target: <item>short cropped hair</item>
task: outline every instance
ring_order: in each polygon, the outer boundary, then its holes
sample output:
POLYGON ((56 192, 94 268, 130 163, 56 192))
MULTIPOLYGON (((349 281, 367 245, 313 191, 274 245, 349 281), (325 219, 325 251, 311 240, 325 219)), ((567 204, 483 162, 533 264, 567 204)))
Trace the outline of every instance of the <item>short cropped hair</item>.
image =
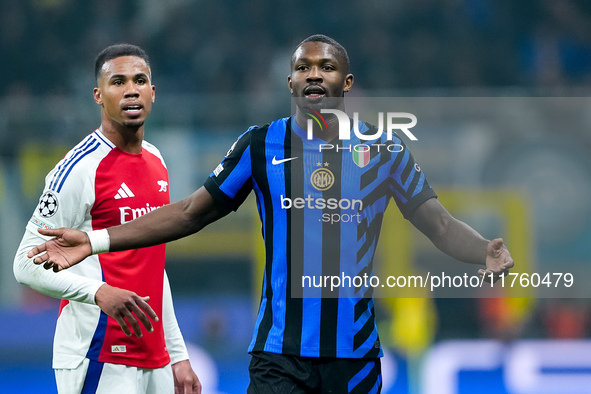
POLYGON ((97 80, 100 78, 103 65, 108 61, 119 57, 126 56, 135 56, 143 59, 150 69, 150 64, 148 55, 144 50, 139 47, 135 45, 124 43, 109 46, 100 52, 97 56, 95 62, 95 76, 97 80))
POLYGON ((292 54, 291 61, 291 65, 292 69, 295 62, 295 51, 303 45, 310 42, 320 42, 328 44, 335 48, 338 54, 342 57, 345 62, 347 68, 346 72, 348 72, 350 67, 350 63, 348 54, 345 48, 339 43, 335 40, 325 35, 321 34, 315 34, 304 39, 296 48, 292 54))

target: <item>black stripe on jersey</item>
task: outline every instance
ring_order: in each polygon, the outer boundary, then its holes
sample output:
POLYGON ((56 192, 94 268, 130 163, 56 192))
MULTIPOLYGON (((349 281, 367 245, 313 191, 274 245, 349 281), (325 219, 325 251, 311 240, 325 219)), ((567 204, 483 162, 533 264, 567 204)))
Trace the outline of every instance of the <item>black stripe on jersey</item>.
MULTIPOLYGON (((366 237, 364 244, 359 249, 357 253, 357 262, 359 262, 371 247, 373 242, 378 240, 384 216, 384 213, 380 213, 376 214, 372 221, 363 227, 359 227, 358 232, 358 239, 361 239, 364 234, 366 237), (365 233, 359 232, 363 229, 365 233)), ((388 195, 387 182, 384 182, 376 188, 363 199, 364 207, 369 206, 377 200, 380 196, 388 195)))
MULTIPOLYGON (((336 357, 337 341, 337 334, 339 295, 339 288, 333 291, 328 287, 323 287, 322 290, 320 331, 320 349, 326 350, 319 356, 326 357, 336 357)), ((341 230, 341 226, 328 223, 322 223, 322 273, 323 277, 330 276, 340 276, 341 230)), ((342 164, 343 156, 340 152, 327 151, 323 153, 322 162, 329 163, 328 169, 334 174, 334 184, 330 189, 323 191, 323 198, 328 201, 329 198, 334 198, 339 202, 341 198, 342 176, 342 164)))
MULTIPOLYGON (((296 349, 301 355, 301 342, 303 318, 303 289, 297 278, 303 278, 304 270, 304 236, 304 210, 298 209, 288 209, 287 214, 287 230, 288 236, 286 241, 287 269, 285 309, 285 330, 283 338, 283 354, 290 354, 296 349)), ((285 174, 285 186, 286 196, 304 196, 304 184, 300 174, 304 174, 304 160, 296 160, 283 163, 285 174), (294 174, 298 174, 298 179, 294 178, 294 174)), ((302 140, 291 133, 291 122, 287 122, 284 143, 284 158, 295 157, 303 157, 303 145, 302 140)))
POLYGON ((361 299, 355 304, 355 308, 354 321, 356 322, 368 308, 369 303, 371 299, 367 297, 365 297, 361 299))
MULTIPOLYGON (((369 264, 364 266, 356 275, 362 277, 364 277, 364 275, 371 276, 372 272, 373 263, 373 259, 369 264)), ((372 289, 374 288, 370 286, 368 286, 368 290, 373 290, 372 289)), ((370 297, 372 296, 371 291, 369 295, 365 295, 366 297, 370 297)))
POLYGON ((358 224, 357 229, 357 240, 359 241, 364 235, 367 231, 368 227, 368 220, 369 219, 365 218, 358 224))
POLYGON ((368 207, 375 203, 379 199, 385 196, 389 199, 392 194, 388 188, 390 180, 386 180, 376 187, 369 193, 364 197, 362 199, 363 203, 363 207, 368 207))
MULTIPOLYGON (((396 181, 391 180, 393 186, 400 194, 407 196, 410 202, 401 203, 394 193, 396 203, 404 218, 409 219, 413 214, 416 208, 424 202, 431 198, 437 197, 437 195, 429 185, 426 179, 424 179, 423 189, 416 195, 411 196, 422 173, 418 171, 416 171, 408 190, 404 190, 396 181)), ((411 153, 409 158, 401 174, 401 182, 404 184, 414 167, 415 162, 411 153)), ((391 170, 393 174, 397 170, 404 155, 400 153, 396 158, 391 170)))
POLYGON ((354 351, 364 344, 371 335, 375 327, 375 321, 372 315, 364 324, 362 328, 354 335, 353 348, 354 351))
POLYGON ((258 183, 262 191, 262 195, 265 196, 263 203, 265 216, 264 221, 264 238, 266 254, 265 271, 265 285, 266 289, 265 296, 267 300, 263 316, 258 328, 258 332, 254 348, 257 349, 264 349, 267 338, 267 335, 273 323, 273 313, 272 308, 273 292, 271 282, 272 272, 273 246, 273 215, 272 202, 268 196, 270 196, 266 170, 265 147, 265 140, 268 129, 268 125, 259 129, 255 129, 251 131, 250 143, 252 172, 259 174, 262 179, 258 183))
POLYGON ((414 169, 414 161, 412 155, 409 154, 409 159, 406 165, 401 174, 401 184, 405 184, 410 174, 414 169))
MULTIPOLYGON (((369 310, 370 312, 368 320, 364 324, 360 331, 357 332, 354 336, 354 348, 355 350, 365 343, 371 335, 375 326, 375 310, 373 304, 369 310)), ((364 298, 357 303, 361 303, 358 311, 356 303, 355 310, 356 318, 359 312, 359 319, 364 311, 360 309, 364 307, 366 310, 373 299, 372 297, 373 293, 373 288, 370 287, 364 295, 364 298), (363 301, 368 301, 364 303, 363 301)), ((377 334, 374 346, 361 358, 377 358, 380 352, 379 339, 379 334, 377 334)))
MULTIPOLYGON (((335 275, 340 276, 341 230, 341 225, 322 222, 322 258, 323 264, 322 271, 322 275, 335 275)), ((337 201, 341 201, 342 175, 342 164, 343 156, 341 152, 325 151, 322 158, 323 165, 328 162, 327 169, 331 171, 334 176, 334 184, 329 189, 322 192, 322 197, 327 201, 332 198, 337 201)), ((323 287, 323 297, 338 297, 338 293, 331 292, 330 288, 323 287)))
POLYGON ((379 169, 391 159, 392 153, 387 150, 387 146, 393 145, 391 143, 379 147, 379 153, 378 152, 378 147, 372 146, 370 148, 370 158, 372 158, 379 154, 380 155, 379 161, 373 165, 365 172, 361 175, 360 182, 361 191, 362 190, 378 178, 379 169))
MULTIPOLYGON (((374 343, 374 345, 366 354, 361 357, 363 358, 375 358, 379 357, 380 351, 380 345, 379 333, 377 333, 376 339, 374 343)), ((371 315, 371 319, 369 320, 372 320, 375 327, 375 310, 373 306, 370 310, 371 315)))
POLYGON ((379 393, 381 392, 382 384, 380 377, 381 373, 381 363, 379 359, 376 359, 373 367, 369 373, 367 374, 365 378, 349 391, 349 394, 360 394, 369 393, 374 387, 378 381, 380 381, 376 392, 379 393))
POLYGON ((321 301, 320 330, 320 357, 336 357, 337 343, 337 334, 338 310, 339 298, 323 298, 321 301))
MULTIPOLYGON (((384 215, 383 213, 378 213, 369 225, 365 227, 366 231, 366 239, 363 245, 358 249, 356 261, 358 264, 371 247, 374 241, 378 237, 381 227, 384 215)), ((358 236, 359 240, 362 236, 358 236)), ((359 235, 363 234, 358 234, 359 235)))
POLYGON ((206 179, 204 185, 205 189, 214 197, 214 202, 220 209, 230 211, 230 209, 236 211, 245 200, 248 196, 252 190, 252 185, 250 181, 246 182, 244 186, 241 188, 233 199, 229 197, 215 185, 214 179, 210 177, 206 179))
MULTIPOLYGON (((394 174, 397 170, 404 157, 405 153, 404 151, 400 152, 399 152, 394 159, 394 160, 391 167, 391 174, 394 174)), ((395 179, 391 179, 392 182, 396 183, 397 182, 393 180, 395 179)))

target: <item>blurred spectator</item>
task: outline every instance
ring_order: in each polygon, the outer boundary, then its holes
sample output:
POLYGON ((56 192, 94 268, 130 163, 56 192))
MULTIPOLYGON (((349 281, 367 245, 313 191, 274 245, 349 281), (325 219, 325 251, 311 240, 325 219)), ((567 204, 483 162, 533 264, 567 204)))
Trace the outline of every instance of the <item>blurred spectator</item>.
POLYGON ((303 37, 316 32, 329 34, 346 43, 352 53, 362 54, 352 66, 356 76, 366 89, 515 86, 541 87, 587 83, 591 80, 591 6, 580 0, 525 0, 518 5, 508 0, 406 0, 388 3, 371 1, 361 3, 350 0, 340 3, 337 9, 308 0, 303 0, 295 8, 291 3, 258 1, 250 2, 219 2, 208 0, 196 3, 182 0, 171 1, 166 7, 157 6, 157 13, 137 9, 154 4, 134 1, 98 0, 79 2, 71 0, 7 0, 0 3, 0 50, 3 60, 0 69, 4 77, 0 83, 0 98, 8 93, 8 86, 15 81, 25 81, 35 87, 35 94, 72 90, 67 70, 86 69, 77 63, 81 52, 96 52, 97 48, 116 42, 134 42, 147 47, 161 61, 157 68, 170 84, 161 85, 163 90, 179 92, 219 92, 263 90, 272 84, 265 78, 271 71, 273 57, 287 44, 294 45, 303 37))

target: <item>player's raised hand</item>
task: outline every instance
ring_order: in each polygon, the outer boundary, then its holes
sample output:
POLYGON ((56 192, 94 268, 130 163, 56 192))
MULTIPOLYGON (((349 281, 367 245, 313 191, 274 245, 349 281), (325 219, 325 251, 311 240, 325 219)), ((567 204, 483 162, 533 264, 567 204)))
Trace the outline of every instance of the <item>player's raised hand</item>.
POLYGON ((97 291, 95 295, 95 300, 98 306, 109 316, 116 320, 124 332, 127 336, 131 335, 130 327, 137 337, 142 337, 142 334, 139 322, 141 322, 148 331, 152 333, 153 329, 150 319, 157 321, 160 319, 147 302, 150 297, 140 297, 134 292, 104 284, 97 291))
POLYGON ((28 252, 27 256, 30 258, 34 257, 33 262, 36 264, 42 264, 45 269, 52 269, 56 272, 66 269, 78 263, 90 255, 92 251, 88 235, 84 232, 67 228, 61 228, 57 229, 38 229, 39 233, 46 236, 54 236, 55 238, 35 247, 28 252))
POLYGON ((508 250, 504 244, 503 239, 498 238, 489 242, 487 246, 486 269, 480 269, 478 272, 481 277, 484 275, 484 280, 488 282, 492 281, 495 282, 502 276, 508 274, 510 269, 514 266, 513 260, 508 250))

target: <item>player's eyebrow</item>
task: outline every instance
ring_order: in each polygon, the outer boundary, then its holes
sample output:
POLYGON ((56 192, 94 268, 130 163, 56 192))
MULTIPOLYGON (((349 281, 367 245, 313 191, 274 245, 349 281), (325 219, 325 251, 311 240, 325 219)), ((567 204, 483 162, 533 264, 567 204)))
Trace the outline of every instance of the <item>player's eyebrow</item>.
POLYGON ((322 65, 327 64, 328 64, 332 65, 336 67, 340 64, 339 60, 335 57, 326 58, 326 57, 319 59, 311 60, 310 58, 304 57, 300 57, 293 63, 293 67, 296 67, 303 64, 308 65, 314 63, 322 65))
MULTIPOLYGON (((331 62, 337 61, 336 57, 331 57, 327 58, 326 57, 319 59, 315 59, 315 61, 324 62, 322 63, 331 62)), ((300 58, 296 59, 295 63, 302 62, 308 62, 308 63, 312 61, 310 58, 306 57, 298 57, 300 58)))
MULTIPOLYGON (((109 80, 120 79, 127 79, 128 77, 128 75, 124 74, 114 74, 109 77, 109 80)), ((144 78, 149 80, 150 79, 148 75, 146 73, 140 72, 142 73, 138 73, 132 76, 131 79, 144 78)))

